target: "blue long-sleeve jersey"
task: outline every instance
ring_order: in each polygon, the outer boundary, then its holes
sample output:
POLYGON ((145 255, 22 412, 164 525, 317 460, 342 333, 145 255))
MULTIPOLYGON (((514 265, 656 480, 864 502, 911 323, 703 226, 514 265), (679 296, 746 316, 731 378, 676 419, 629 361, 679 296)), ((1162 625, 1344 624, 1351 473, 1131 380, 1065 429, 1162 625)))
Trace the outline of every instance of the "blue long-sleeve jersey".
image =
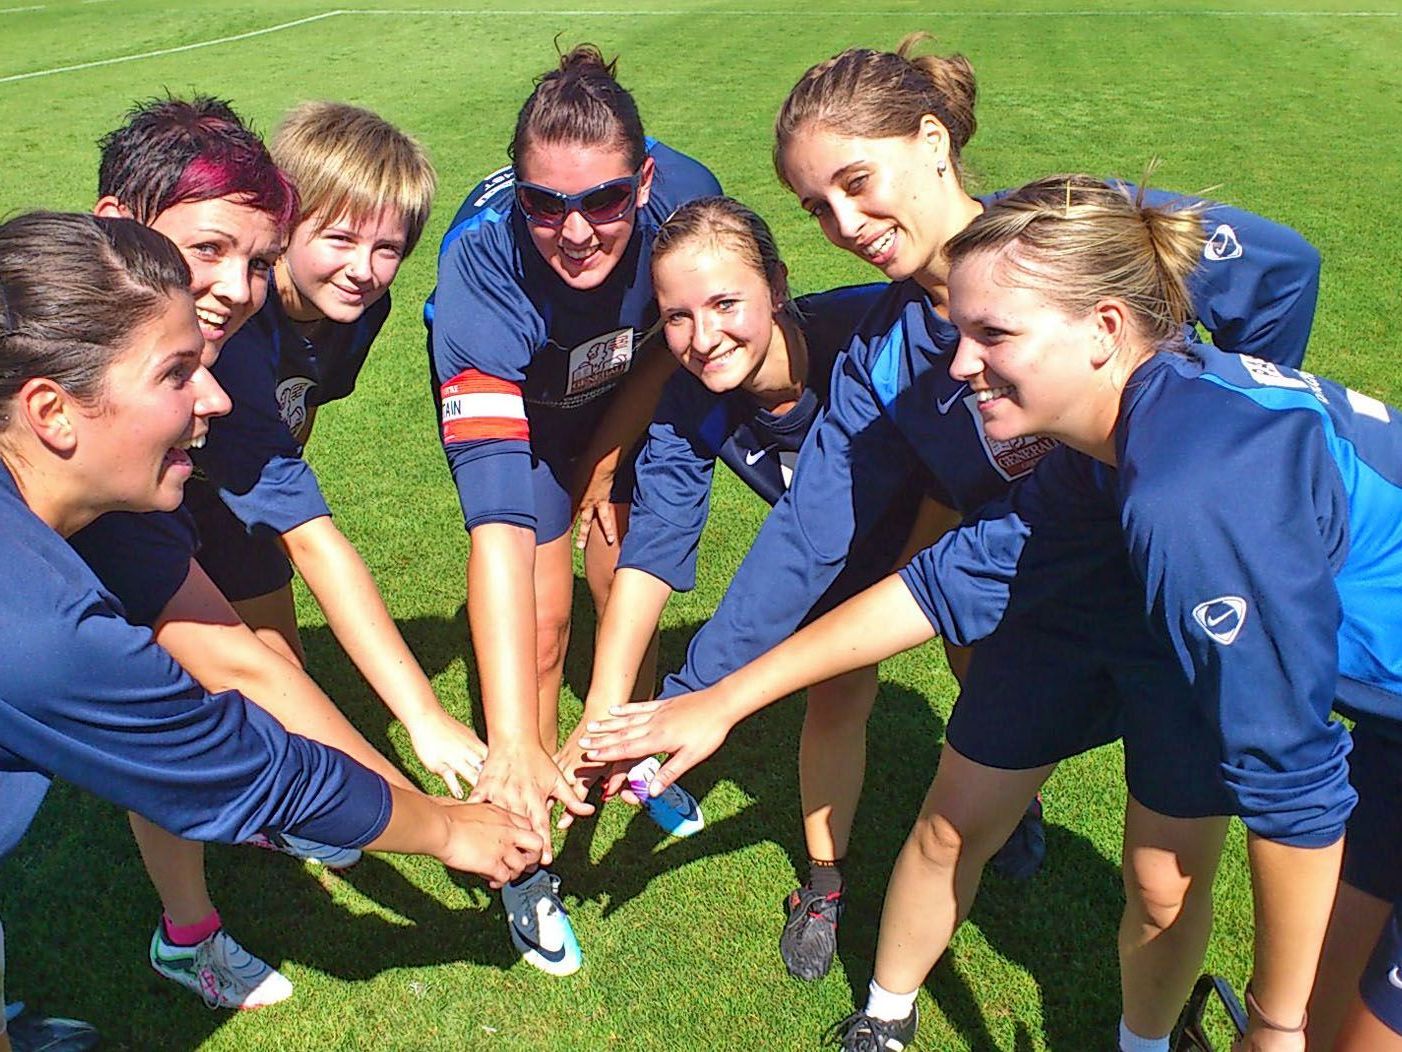
POLYGON ((1000 617, 999 602, 1029 579, 1019 554, 1042 527, 1082 520, 1112 521, 1138 581, 1149 623, 1172 649, 1190 682, 1194 701, 1220 731, 1221 772, 1249 827, 1262 836, 1314 847, 1337 840, 1356 797, 1347 782, 1348 734, 1329 715, 1331 706, 1398 740, 1402 726, 1402 430, 1396 409, 1325 379, 1199 345, 1190 356, 1162 352, 1137 369, 1126 388, 1117 425, 1115 469, 1068 450, 1048 459, 1006 502, 918 556, 901 575, 933 624, 970 638, 988 633, 1000 617))
POLYGON ((537 524, 530 474, 532 457, 563 460, 583 449, 621 381, 637 362, 644 336, 658 319, 650 272, 651 246, 659 226, 682 202, 720 192, 719 184, 705 166, 651 138, 646 144, 656 168, 648 203, 638 211, 626 253, 600 287, 580 291, 567 286, 533 246, 525 220, 515 205, 512 168, 498 170, 468 193, 440 247, 438 283, 424 310, 430 337, 431 376, 444 447, 468 528, 495 521, 534 528, 537 524))
MULTIPOLYGON (((683 669, 664 680, 661 697, 702 689, 776 645, 799 625, 902 488, 913 464, 923 465, 933 480, 929 495, 965 515, 1003 494, 1056 445, 1036 435, 1011 441, 992 440, 984 433, 973 395, 947 372, 959 335, 913 280, 893 283, 859 328, 835 372, 825 418, 809 435, 790 488, 767 519, 711 620, 693 637, 683 669)), ((1225 351, 1281 349, 1286 359, 1302 354, 1312 318, 1319 254, 1293 231, 1237 209, 1212 204, 1206 222, 1215 240, 1206 247, 1202 266, 1211 278, 1194 277, 1192 287, 1196 317, 1205 325, 1221 324, 1212 337, 1225 351)), ((1063 560, 1069 566, 1096 558, 1083 538, 1065 537, 1063 560)), ((1175 196, 1151 191, 1150 201, 1175 196)))
MULTIPOLYGON (((0 541, 12 585, 0 590, 0 624, 4 630, 4 656, 0 663, 0 799, 6 799, 6 780, 22 774, 16 785, 30 791, 37 777, 59 777, 140 814, 178 835, 201 840, 238 841, 264 829, 293 831, 326 843, 359 847, 378 836, 390 817, 389 789, 383 779, 336 750, 286 732, 277 721, 234 691, 209 696, 155 643, 149 631, 130 625, 120 604, 70 546, 27 508, 9 472, 0 467, 0 541)), ((13 844, 33 814, 29 806, 21 816, 0 812, 0 842, 13 844)))
MULTIPOLYGON (((797 299, 795 306, 808 357, 804 389, 796 403, 781 415, 772 414, 741 389, 717 395, 686 370, 678 370, 665 389, 637 462, 635 491, 618 565, 643 570, 681 592, 694 587, 698 547, 707 517, 715 461, 721 460, 754 492, 773 506, 787 490, 801 445, 827 403, 834 363, 859 323, 885 291, 885 283, 835 289, 797 299)), ((862 562, 883 562, 879 572, 888 572, 908 533, 920 492, 912 488, 872 539, 880 551, 862 562)))

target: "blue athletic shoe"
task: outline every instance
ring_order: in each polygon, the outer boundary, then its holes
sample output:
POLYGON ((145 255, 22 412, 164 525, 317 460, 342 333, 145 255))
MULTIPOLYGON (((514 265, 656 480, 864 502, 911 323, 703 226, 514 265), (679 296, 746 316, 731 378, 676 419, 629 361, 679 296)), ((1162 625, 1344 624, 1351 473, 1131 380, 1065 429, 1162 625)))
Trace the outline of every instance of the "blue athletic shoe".
POLYGON ((88 1023, 71 1019, 42 1017, 24 1011, 23 1004, 6 1006, 7 1033, 14 1052, 86 1052, 99 1046, 100 1040, 99 1032, 88 1023))
POLYGON ((348 848, 329 845, 283 833, 270 832, 266 834, 256 834, 243 843, 249 846, 286 854, 299 859, 317 862, 333 870, 345 870, 356 864, 362 858, 362 851, 357 848, 348 848))
POLYGON ((539 869, 522 882, 505 884, 500 891, 507 916, 512 942, 528 963, 552 975, 563 976, 574 973, 582 966, 582 954, 567 913, 559 897, 560 879, 548 870, 539 869))
POLYGON ((628 775, 629 787, 638 798, 643 809, 655 823, 668 833, 679 838, 691 836, 704 828, 704 818, 698 803, 680 784, 672 784, 656 797, 649 796, 647 788, 661 766, 657 757, 650 757, 633 766, 628 775))

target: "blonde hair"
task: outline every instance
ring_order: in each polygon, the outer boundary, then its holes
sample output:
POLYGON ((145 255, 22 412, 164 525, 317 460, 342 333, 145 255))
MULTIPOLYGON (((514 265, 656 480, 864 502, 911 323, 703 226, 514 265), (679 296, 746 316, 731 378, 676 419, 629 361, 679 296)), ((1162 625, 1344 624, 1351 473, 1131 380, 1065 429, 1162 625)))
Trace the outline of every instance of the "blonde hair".
POLYGON ((921 120, 927 114, 936 116, 948 131, 951 164, 959 175, 961 151, 975 133, 976 80, 972 66, 963 55, 914 55, 915 46, 933 37, 927 32, 907 34, 894 52, 860 48, 849 49, 808 69, 790 92, 775 119, 774 165, 780 181, 792 190, 784 171, 783 154, 789 142, 801 129, 811 126, 858 138, 910 137, 919 131, 921 120))
POLYGON ((1146 185, 1132 191, 1124 184, 1108 183, 1084 174, 1063 174, 1036 180, 1000 199, 945 245, 944 253, 951 266, 979 252, 1002 253, 1006 267, 1030 279, 1029 285, 1070 315, 1082 315, 1107 296, 1125 301, 1141 334, 1159 345, 1177 344, 1194 314, 1188 283, 1199 262, 1205 239, 1201 202, 1180 201, 1154 207, 1145 203, 1146 185))
POLYGON ((327 101, 302 102, 285 115, 274 136, 271 149, 274 160, 292 179, 301 197, 303 219, 314 217, 325 225, 346 214, 356 221, 372 217, 388 206, 400 211, 406 222, 406 255, 415 247, 427 221, 437 183, 436 174, 424 148, 418 142, 372 112, 349 104, 327 101))
POLYGON ((661 259, 685 246, 702 241, 729 249, 747 266, 764 279, 771 291, 779 297, 786 310, 792 310, 786 271, 771 230, 765 221, 751 209, 730 197, 717 195, 693 199, 677 208, 660 227, 653 244, 651 264, 654 270, 661 259))

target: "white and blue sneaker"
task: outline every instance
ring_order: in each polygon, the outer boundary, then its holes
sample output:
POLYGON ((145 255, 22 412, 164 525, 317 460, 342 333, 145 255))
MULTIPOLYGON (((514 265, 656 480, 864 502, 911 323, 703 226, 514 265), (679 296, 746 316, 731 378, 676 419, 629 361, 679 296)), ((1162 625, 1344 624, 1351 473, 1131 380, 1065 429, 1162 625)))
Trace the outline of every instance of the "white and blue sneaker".
POLYGON ((656 797, 649 796, 648 787, 661 765, 657 757, 648 757, 634 766, 628 773, 628 786, 638 798, 643 809, 655 823, 667 832, 677 837, 688 837, 704 829, 704 818, 698 803, 683 787, 674 783, 656 797))
POLYGON ((210 1008, 254 1009, 281 1002, 293 994, 292 984, 281 973, 247 951, 221 928, 194 946, 178 946, 166 940, 159 923, 150 945, 150 964, 157 973, 199 994, 210 1008))
POLYGON ((528 963, 552 975, 563 976, 576 972, 582 966, 582 954, 567 913, 559 897, 560 878, 547 870, 539 869, 519 883, 508 883, 501 888, 503 904, 506 911, 512 942, 528 963))
POLYGON ((286 854, 299 859, 314 861, 334 870, 345 870, 356 864, 362 858, 362 851, 357 848, 336 847, 284 833, 270 832, 266 834, 256 834, 244 843, 250 846, 286 854))

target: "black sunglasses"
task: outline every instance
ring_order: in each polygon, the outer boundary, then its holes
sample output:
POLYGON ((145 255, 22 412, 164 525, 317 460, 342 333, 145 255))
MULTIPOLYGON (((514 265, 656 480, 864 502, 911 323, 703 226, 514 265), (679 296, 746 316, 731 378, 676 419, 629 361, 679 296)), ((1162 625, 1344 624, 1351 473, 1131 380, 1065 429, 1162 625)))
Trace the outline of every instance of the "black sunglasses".
POLYGON ((617 221, 624 217, 635 204, 641 176, 641 170, 629 176, 605 181, 576 194, 567 194, 545 186, 518 180, 515 185, 516 201, 530 224, 555 229, 562 227, 571 212, 578 211, 591 225, 601 225, 617 221))

